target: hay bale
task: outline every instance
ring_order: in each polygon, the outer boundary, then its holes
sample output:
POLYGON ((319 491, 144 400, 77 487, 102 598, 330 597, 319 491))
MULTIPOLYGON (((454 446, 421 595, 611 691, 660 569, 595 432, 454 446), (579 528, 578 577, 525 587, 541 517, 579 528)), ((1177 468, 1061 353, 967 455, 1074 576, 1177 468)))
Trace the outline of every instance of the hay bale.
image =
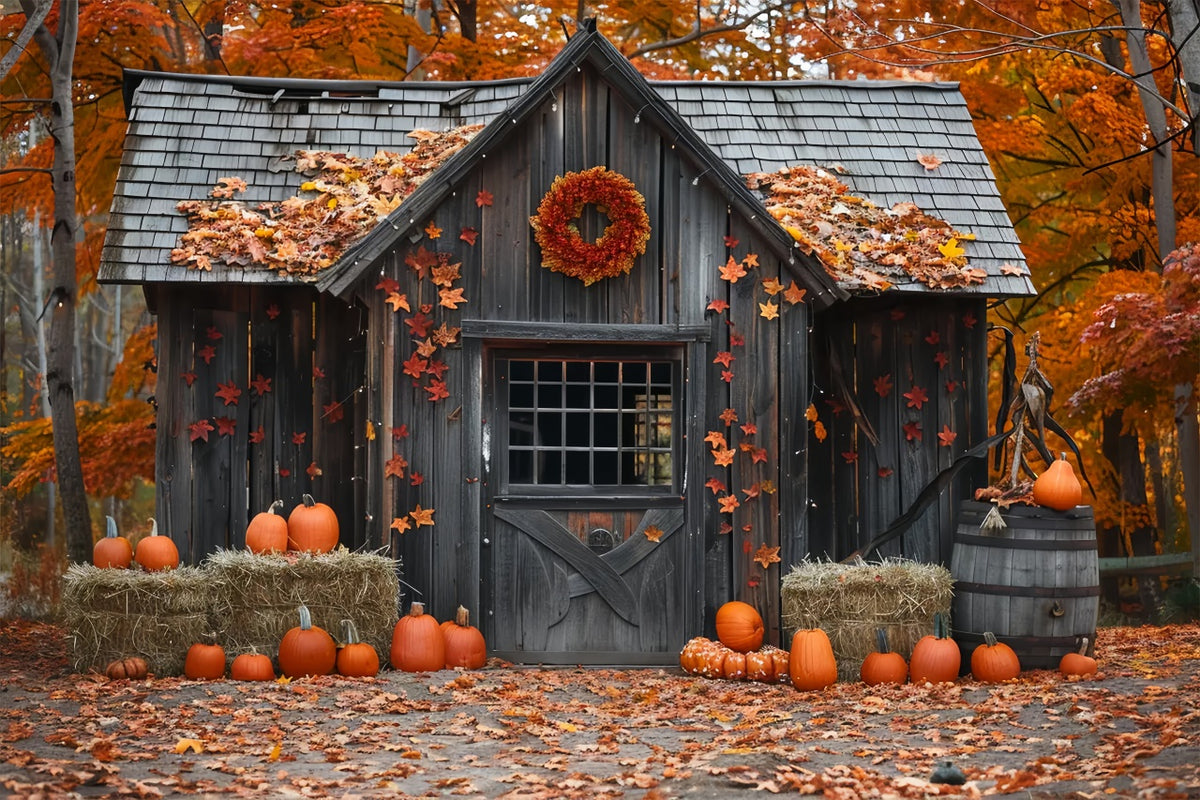
POLYGON ((247 551, 219 550, 208 556, 202 567, 210 577, 213 600, 212 612, 215 628, 229 658, 252 650, 274 656, 284 633, 298 624, 297 608, 304 603, 311 611, 313 623, 340 639, 341 619, 353 619, 362 640, 373 645, 386 662, 394 626, 398 618, 399 586, 395 560, 377 554, 352 552, 341 548, 328 554, 259 555, 247 551))
POLYGON ((839 681, 856 681, 860 679, 861 662, 875 649, 875 629, 886 629, 891 648, 908 658, 916 641, 932 631, 934 614, 939 611, 949 621, 953 582, 950 572, 942 566, 890 558, 879 562, 846 564, 807 561, 795 566, 782 582, 782 621, 789 636, 795 629, 820 627, 829 635, 838 664, 839 681))
POLYGON ((146 660, 151 672, 160 675, 180 675, 188 647, 213 628, 208 616, 210 591, 207 578, 200 569, 187 566, 172 570, 153 572, 131 569, 102 569, 89 564, 75 564, 70 567, 64 577, 62 604, 66 625, 73 644, 73 664, 77 671, 102 670, 111 660, 138 655, 146 660))

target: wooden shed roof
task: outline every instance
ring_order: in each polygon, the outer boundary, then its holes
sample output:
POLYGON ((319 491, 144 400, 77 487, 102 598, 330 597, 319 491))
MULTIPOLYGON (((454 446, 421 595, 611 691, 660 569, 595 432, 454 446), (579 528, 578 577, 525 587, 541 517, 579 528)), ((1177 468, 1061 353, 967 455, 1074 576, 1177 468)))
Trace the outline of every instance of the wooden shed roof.
MULTIPOLYGON (((238 176, 249 186, 241 198, 248 206, 295 196, 302 178, 287 159, 300 149, 325 149, 368 157, 380 150, 408 152, 413 129, 440 130, 472 122, 489 125, 468 147, 440 167, 433 182, 405 200, 391 225, 377 227, 319 280, 320 287, 338 292, 356 277, 357 269, 402 232, 416 205, 431 206, 453 185, 453 178, 541 102, 567 74, 586 60, 606 68, 606 77, 638 107, 646 121, 666 130, 697 159, 699 175, 716 184, 736 209, 751 217, 761 205, 759 196, 747 190, 740 176, 795 165, 840 166, 838 177, 856 194, 881 206, 910 201, 976 239, 965 244, 970 265, 989 273, 984 284, 954 290, 996 297, 1029 294, 1034 290, 1027 274, 1013 275, 1003 265, 1024 265, 1020 247, 962 97, 955 84, 887 81, 647 82, 595 29, 577 34, 539 78, 472 82, 406 82, 328 81, 131 72, 125 77, 129 125, 99 276, 105 282, 287 283, 296 280, 267 270, 220 266, 209 273, 170 263, 170 252, 187 229, 186 217, 175 209, 179 201, 205 198, 220 177, 238 176), (936 154, 943 163, 929 171, 916 160, 921 154, 936 154)), ((757 216, 768 241, 781 251, 793 244, 787 233, 764 213, 757 216)), ((896 284, 896 290, 929 291, 915 282, 896 284)))

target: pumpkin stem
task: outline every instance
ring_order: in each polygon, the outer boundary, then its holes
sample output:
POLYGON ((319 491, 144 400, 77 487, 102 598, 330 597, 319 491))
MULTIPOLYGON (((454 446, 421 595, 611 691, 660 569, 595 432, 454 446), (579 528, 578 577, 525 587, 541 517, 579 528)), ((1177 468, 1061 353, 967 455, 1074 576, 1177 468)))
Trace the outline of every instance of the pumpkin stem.
POLYGON ((298 609, 299 619, 300 621, 299 626, 301 630, 310 630, 312 627, 312 623, 311 614, 307 606, 302 604, 298 609))
POLYGON ((983 633, 985 644, 989 647, 993 647, 997 646, 998 642, 993 632, 988 631, 983 633))
POLYGON ((413 602, 410 607, 409 615, 415 617, 420 616, 424 614, 424 604, 420 602, 413 602))
POLYGON ((283 500, 277 499, 270 505, 266 511, 271 514, 280 515, 279 513, 283 507, 283 500))
POLYGON ((148 521, 151 523, 151 527, 150 536, 155 536, 159 535, 157 523, 155 518, 151 517, 148 521))
POLYGON ((455 622, 459 627, 468 627, 470 624, 469 610, 461 604, 456 611, 455 622))
POLYGON ((360 637, 353 619, 342 619, 341 624, 343 634, 344 644, 349 645, 360 643, 360 637))
POLYGON ((945 622, 941 612, 935 612, 934 617, 934 636, 938 639, 943 639, 947 637, 947 632, 945 622))
POLYGON ((876 642, 877 652, 885 654, 890 652, 886 630, 883 628, 876 628, 876 642))
POLYGON ((1087 651, 1089 643, 1089 638, 1085 636, 1086 637, 1081 637, 1081 644, 1077 651, 1078 654, 1086 656, 1087 651))
POLYGON ((313 508, 316 504, 316 502, 312 495, 306 493, 302 495, 302 501, 306 508, 313 508))
POLYGON ((117 538, 118 534, 117 525, 115 519, 111 516, 106 516, 106 538, 117 538))

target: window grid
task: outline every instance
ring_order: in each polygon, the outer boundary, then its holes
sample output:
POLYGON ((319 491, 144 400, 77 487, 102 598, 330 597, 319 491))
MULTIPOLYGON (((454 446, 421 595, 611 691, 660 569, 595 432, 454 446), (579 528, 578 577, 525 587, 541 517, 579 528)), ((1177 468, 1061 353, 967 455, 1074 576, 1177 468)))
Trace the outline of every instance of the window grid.
POLYGON ((551 359, 508 359, 508 483, 517 485, 670 486, 673 479, 673 430, 676 422, 675 393, 675 365, 669 360, 576 360, 555 358, 551 359))

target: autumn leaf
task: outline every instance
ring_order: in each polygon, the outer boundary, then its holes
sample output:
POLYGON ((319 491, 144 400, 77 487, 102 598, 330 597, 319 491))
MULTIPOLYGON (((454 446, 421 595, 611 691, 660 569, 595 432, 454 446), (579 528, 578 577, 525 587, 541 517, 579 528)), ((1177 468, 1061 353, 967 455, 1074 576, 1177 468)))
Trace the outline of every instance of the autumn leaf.
POLYGON ((926 391, 923 387, 914 386, 910 391, 903 394, 907 401, 906 406, 920 410, 925 402, 928 402, 928 397, 926 391))
POLYGON ((727 448, 718 448, 711 451, 716 466, 730 466, 734 460, 735 451, 727 448))
POLYGON ((388 276, 381 276, 378 282, 374 288, 383 292, 385 296, 399 291, 400 285, 396 279, 388 276))
POLYGON ((439 238, 442 232, 441 228, 437 227, 432 219, 427 225, 424 230, 429 239, 435 239, 439 238))
POLYGON ((758 431, 756 424, 748 422, 740 426, 740 429, 745 436, 754 436, 758 431))
POLYGON ((744 337, 739 333, 733 330, 730 330, 729 335, 729 343, 731 347, 739 347, 744 345, 745 343, 744 337))
POLYGON ((418 504, 408 515, 412 518, 414 526, 434 526, 433 516, 435 509, 424 509, 418 504))
POLYGON ((294 445, 302 445, 306 443, 307 432, 294 432, 291 437, 291 443, 294 445))
POLYGON ((314 365, 312 372, 314 380, 319 380, 323 379, 327 376, 324 371, 321 367, 314 365))
POLYGON ((922 441, 922 429, 920 423, 916 422, 908 422, 903 425, 902 429, 905 435, 906 441, 922 441))
POLYGON ((444 288, 439 291, 439 306, 455 310, 459 305, 467 302, 463 295, 464 289, 460 287, 454 289, 444 288))
POLYGON ((947 380, 945 384, 946 391, 950 394, 954 393, 957 389, 959 385, 957 381, 953 380, 947 380))
POLYGON ((211 362, 216 355, 216 351, 214 347, 210 345, 205 345, 197 351, 197 356, 203 360, 206 365, 211 363, 211 362))
POLYGON ((958 245, 958 238, 952 237, 947 241, 937 246, 939 251, 946 259, 954 259, 963 257, 965 254, 965 249, 958 245))
POLYGON ((840 454, 846 463, 851 464, 856 463, 858 459, 858 453, 855 451, 845 451, 840 454))
POLYGON ((486 190, 480 190, 477 195, 475 200, 477 207, 492 206, 494 199, 492 193, 486 190))
POLYGON ((305 471, 310 480, 322 475, 323 473, 314 460, 308 466, 305 471))
POLYGON ((215 429, 208 419, 201 419, 188 425, 189 433, 189 439, 192 443, 198 440, 208 441, 208 434, 215 429))
POLYGON ((182 379, 188 387, 191 387, 197 378, 197 374, 191 371, 186 371, 181 373, 181 377, 182 379))
POLYGON ((429 396, 429 402, 435 402, 449 397, 450 393, 444 381, 436 379, 433 379, 428 386, 424 387, 429 396))
POLYGON ((932 331, 924 337, 924 341, 929 344, 935 346, 940 343, 940 332, 935 330, 932 331))
POLYGON ((720 268, 720 278, 731 283, 736 283, 738 279, 747 275, 746 271, 741 264, 735 261, 731 255, 726 264, 720 268))
POLYGON ((784 288, 777 278, 772 277, 762 281, 762 284, 765 292, 770 296, 774 296, 784 291, 784 288))
POLYGON ((708 488, 715 494, 728 491, 725 483, 716 477, 710 477, 704 485, 708 488))
POLYGON ((800 288, 793 279, 789 286, 784 291, 784 299, 790 304, 794 305, 803 301, 808 290, 800 288))
POLYGON ((823 423, 819 421, 814 423, 813 429, 814 435, 817 438, 818 442, 824 442, 828 435, 827 431, 823 423))
POLYGON ((384 474, 385 478, 389 477, 404 478, 408 463, 401 453, 394 453, 393 457, 389 459, 385 462, 385 470, 384 474))
POLYGON ((261 444, 265 439, 265 433, 262 425, 261 425, 250 433, 248 437, 251 444, 261 444))
POLYGON ((742 264, 748 269, 757 267, 759 263, 757 253, 747 253, 742 260, 742 264))
POLYGON ((708 431, 703 441, 710 444, 713 448, 722 449, 727 447, 727 440, 724 434, 718 431, 708 431))
POLYGON ((1002 275, 1009 276, 1019 276, 1026 275, 1027 271, 1024 267, 1005 262, 1000 269, 1002 275))
POLYGON ((472 227, 463 227, 460 232, 459 239, 465 242, 469 245, 474 246, 477 240, 479 231, 472 227))
POLYGON ((449 369, 449 365, 445 362, 435 359, 431 359, 426 369, 426 373, 439 380, 443 380, 444 373, 449 369))
POLYGON ((727 383, 731 383, 734 376, 734 373, 730 370, 722 370, 721 375, 722 380, 727 383))
POLYGON ((892 379, 890 374, 886 374, 875 378, 873 382, 874 389, 880 398, 886 398, 890 393, 893 387, 892 379))
POLYGON ((433 325, 434 321, 427 316, 425 312, 419 312, 405 319, 405 323, 410 329, 411 335, 418 339, 427 337, 433 325))
POLYGON ((944 351, 940 351, 935 354, 934 359, 935 363, 938 365, 939 369, 944 369, 950 360, 949 354, 944 351))
POLYGON ((236 419, 228 417, 218 417, 213 420, 216 422, 216 431, 218 435, 231 436, 234 434, 236 426, 236 419))
POLYGON ((755 499, 760 496, 761 490, 761 485, 758 483, 754 483, 750 487, 742 489, 742 493, 746 496, 747 500, 755 499))
POLYGON ((393 440, 398 441, 409 437, 410 434, 407 423, 392 428, 391 432, 393 440))
POLYGON ((644 533, 647 539, 652 542, 659 542, 664 532, 661 528, 651 525, 645 528, 644 533))
POLYGON ((916 161, 924 167, 928 171, 934 170, 941 165, 942 159, 934 154, 917 154, 916 161))
POLYGON ((810 403, 806 409, 805 414, 806 419, 811 422, 815 422, 818 418, 818 412, 814 403, 810 403))
POLYGON ((199 754, 204 753, 204 746, 202 740, 191 738, 179 738, 174 748, 174 752, 181 755, 190 751, 199 754))
POLYGON ((940 446, 946 447, 950 447, 957 437, 957 433, 951 430, 948 425, 944 425, 943 429, 937 435, 940 446))
POLYGON ((760 448, 756 447, 751 449, 751 463, 767 463, 768 459, 768 451, 764 448, 760 448))
POLYGON ((444 323, 433 331, 433 341, 440 346, 445 347, 452 345, 456 342, 461 331, 460 327, 451 327, 444 323))
POLYGON ((769 547, 764 543, 756 550, 753 560, 760 564, 766 570, 772 563, 778 563, 782 560, 778 554, 780 549, 780 546, 769 547))
POLYGON ((397 292, 391 292, 386 297, 385 302, 391 305, 393 312, 397 312, 403 310, 407 312, 411 310, 407 295, 397 292))
POLYGON ((769 301, 765 303, 759 303, 760 315, 761 316, 769 320, 779 318, 778 305, 773 302, 769 301))
POLYGON ((727 513, 732 514, 735 509, 740 507, 740 503, 735 495, 727 495, 717 499, 720 507, 720 513, 727 513))
POLYGON ((727 310, 730 306, 728 302, 722 299, 716 299, 711 301, 710 301, 706 308, 706 310, 716 311, 718 313, 722 313, 727 310))
POLYGON ((406 531, 411 529, 412 526, 407 515, 402 517, 394 517, 388 529, 395 530, 402 534, 406 531))
POLYGON ((719 351, 713 361, 713 363, 722 364, 725 368, 730 368, 734 357, 731 351, 719 351))
POLYGON ((735 237, 731 235, 724 235, 724 244, 726 248, 731 249, 735 248, 739 245, 739 240, 735 237))
POLYGON ((334 401, 330 403, 323 405, 322 410, 323 412, 322 417, 329 423, 335 423, 344 418, 344 408, 342 402, 334 401))
POLYGON ((432 267, 431 272, 431 280, 436 286, 448 288, 452 287, 453 283, 461 277, 461 262, 443 264, 432 267))
POLYGON ((732 408, 725 408, 719 416, 722 421, 728 427, 738 422, 738 416, 736 411, 732 408))
POLYGON ((254 379, 250 382, 250 386, 257 395, 261 397, 267 393, 271 392, 271 385, 272 379, 264 377, 260 374, 256 374, 254 379))
POLYGON ((414 470, 410 472, 410 486, 419 486, 423 484, 424 480, 423 474, 414 470))

